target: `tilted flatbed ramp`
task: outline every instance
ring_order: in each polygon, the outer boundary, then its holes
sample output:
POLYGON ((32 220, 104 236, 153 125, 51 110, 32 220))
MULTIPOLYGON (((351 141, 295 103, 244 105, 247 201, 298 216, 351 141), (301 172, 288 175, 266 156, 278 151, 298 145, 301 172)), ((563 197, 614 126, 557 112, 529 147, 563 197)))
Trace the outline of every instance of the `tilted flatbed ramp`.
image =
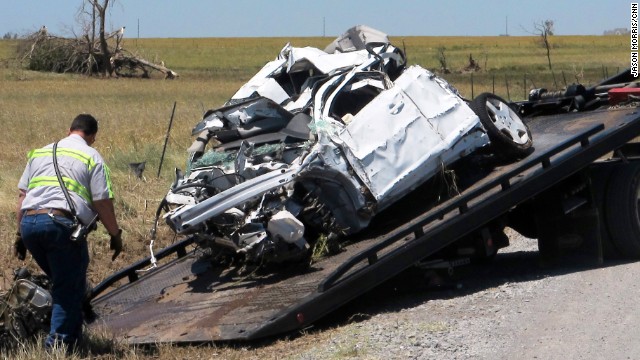
POLYGON ((134 271, 149 262, 143 261, 113 276, 98 286, 93 305, 99 318, 96 324, 104 324, 115 333, 123 335, 129 343, 186 342, 247 339, 253 339, 286 332, 305 327, 352 299, 360 295, 445 246, 501 215, 517 204, 548 188, 640 134, 640 115, 635 107, 533 118, 528 123, 533 134, 535 151, 522 161, 498 168, 454 198, 409 220, 399 227, 373 238, 363 239, 347 246, 343 252, 314 264, 310 268, 292 266, 267 275, 241 275, 214 264, 197 250, 187 253, 183 245, 170 250, 179 256, 170 262, 138 278, 134 271), (118 279, 128 277, 130 282, 105 294, 98 294, 118 279))

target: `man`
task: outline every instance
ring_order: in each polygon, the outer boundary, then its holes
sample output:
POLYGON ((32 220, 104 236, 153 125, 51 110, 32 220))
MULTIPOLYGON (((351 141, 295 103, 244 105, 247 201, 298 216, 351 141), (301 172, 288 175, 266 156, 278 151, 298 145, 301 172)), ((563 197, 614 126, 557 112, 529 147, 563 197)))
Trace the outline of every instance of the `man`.
POLYGON ((74 207, 68 203, 56 174, 53 158, 53 144, 31 151, 28 156, 28 162, 18 185, 17 219, 19 226, 15 247, 16 256, 24 261, 27 248, 37 263, 51 280, 53 304, 50 333, 45 341, 45 348, 49 349, 64 344, 71 348, 80 340, 82 333, 82 305, 85 294, 86 276, 89 259, 87 243, 84 239, 74 241, 71 237, 74 223, 73 208, 81 224, 89 226, 97 215, 111 236, 110 247, 114 251, 112 262, 122 250, 121 230, 117 223, 112 200, 113 196, 109 169, 98 152, 90 146, 96 141, 98 124, 95 118, 88 114, 80 114, 73 120, 67 137, 58 142, 56 154, 59 171, 74 207))

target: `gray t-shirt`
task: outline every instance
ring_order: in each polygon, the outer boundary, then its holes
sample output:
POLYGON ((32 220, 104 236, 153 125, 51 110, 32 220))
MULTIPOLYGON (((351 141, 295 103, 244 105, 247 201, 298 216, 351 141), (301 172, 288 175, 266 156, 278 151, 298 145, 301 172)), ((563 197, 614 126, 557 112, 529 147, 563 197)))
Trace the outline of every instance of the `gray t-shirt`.
MULTIPOLYGON (((59 169, 74 205, 78 217, 86 225, 95 217, 96 213, 92 206, 93 201, 113 198, 109 169, 98 152, 94 148, 90 147, 80 135, 72 134, 58 142, 57 155, 59 169)), ((40 149, 32 150, 29 154, 29 159, 18 185, 18 188, 26 191, 26 196, 23 201, 21 210, 52 208, 71 210, 57 179, 53 162, 52 143, 40 149)))

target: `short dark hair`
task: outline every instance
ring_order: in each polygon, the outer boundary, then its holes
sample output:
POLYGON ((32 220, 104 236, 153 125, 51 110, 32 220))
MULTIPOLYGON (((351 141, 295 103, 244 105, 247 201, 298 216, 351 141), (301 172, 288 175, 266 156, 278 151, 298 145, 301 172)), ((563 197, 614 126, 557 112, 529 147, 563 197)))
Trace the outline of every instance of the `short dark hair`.
POLYGON ((96 134, 98 130, 98 123, 96 119, 92 115, 88 114, 78 114, 73 121, 70 127, 71 132, 77 130, 81 131, 88 136, 96 134))

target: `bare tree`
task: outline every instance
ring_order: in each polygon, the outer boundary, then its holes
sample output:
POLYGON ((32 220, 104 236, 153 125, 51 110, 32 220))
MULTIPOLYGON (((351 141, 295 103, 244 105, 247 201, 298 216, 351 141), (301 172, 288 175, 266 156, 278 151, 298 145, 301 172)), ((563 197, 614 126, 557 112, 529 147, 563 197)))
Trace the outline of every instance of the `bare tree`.
MULTIPOLYGON (((84 0, 80 12, 91 15, 90 26, 90 31, 91 37, 89 43, 93 44, 95 40, 96 29, 98 33, 98 39, 101 51, 99 55, 102 58, 98 62, 98 71, 105 76, 113 76, 113 67, 111 61, 112 55, 108 46, 105 31, 105 27, 107 12, 107 10, 110 4, 110 0, 84 0), (86 10, 90 7, 90 12, 86 10)), ((85 28, 85 33, 88 38, 89 32, 85 28)), ((91 48, 90 50, 92 56, 94 55, 91 48)), ((111 4, 112 7, 115 0, 114 0, 111 4)))
POLYGON ((552 75, 555 87, 558 87, 552 65, 550 54, 551 45, 550 42, 550 37, 554 34, 553 30, 554 22, 553 20, 546 20, 543 22, 539 22, 534 24, 534 26, 536 33, 540 38, 541 45, 546 49, 546 53, 548 61, 548 65, 552 75))
POLYGON ((91 6, 89 11, 87 8, 89 4, 83 1, 76 15, 76 21, 81 26, 82 36, 84 38, 87 52, 87 74, 90 75, 93 73, 94 65, 97 69, 96 52, 94 47, 96 35, 96 10, 94 6, 91 6))
POLYGON ((544 21, 544 28, 548 35, 553 36, 554 34, 554 21, 552 20, 548 20, 548 19, 544 21))
POLYGON ((468 59, 468 65, 464 67, 464 71, 471 72, 481 71, 480 70, 481 68, 477 60, 473 58, 472 54, 470 52, 468 59))
POLYGON ((486 48, 483 47, 482 51, 482 55, 484 62, 484 70, 487 71, 488 69, 487 65, 489 54, 486 48))
POLYGON ((441 68, 440 70, 445 74, 449 74, 451 72, 448 68, 447 59, 445 54, 446 48, 445 46, 440 46, 442 47, 438 47, 437 51, 436 58, 440 64, 441 68))

